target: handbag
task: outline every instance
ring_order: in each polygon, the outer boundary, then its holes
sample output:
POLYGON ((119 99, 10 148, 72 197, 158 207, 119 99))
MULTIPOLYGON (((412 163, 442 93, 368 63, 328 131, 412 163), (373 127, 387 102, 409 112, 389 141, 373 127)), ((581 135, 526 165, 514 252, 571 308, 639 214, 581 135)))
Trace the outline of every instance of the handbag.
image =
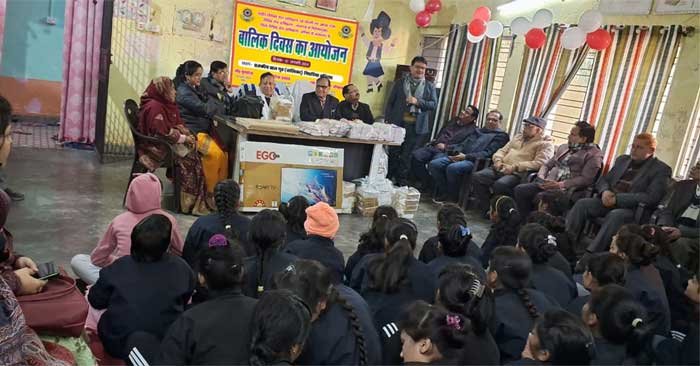
POLYGON ((17 297, 26 320, 28 326, 40 334, 71 337, 79 337, 83 330, 88 310, 88 303, 76 286, 75 280, 67 275, 64 269, 60 268, 59 275, 48 280, 41 293, 17 297))

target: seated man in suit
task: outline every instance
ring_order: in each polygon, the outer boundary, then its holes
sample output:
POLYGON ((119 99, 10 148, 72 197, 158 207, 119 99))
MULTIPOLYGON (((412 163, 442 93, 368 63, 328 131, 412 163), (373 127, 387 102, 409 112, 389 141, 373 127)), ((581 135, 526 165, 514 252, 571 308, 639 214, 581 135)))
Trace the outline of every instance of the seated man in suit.
POLYGON ((699 262, 700 252, 699 247, 700 241, 699 237, 700 231, 700 160, 690 169, 689 179, 675 183, 667 203, 656 214, 658 218, 657 223, 669 234, 669 238, 673 241, 670 248, 674 261, 693 274, 697 274, 699 270, 699 262))
POLYGON ((455 150, 469 135, 475 133, 478 129, 475 123, 479 113, 478 108, 470 104, 466 109, 461 111, 458 116, 449 121, 441 128, 436 138, 425 146, 419 148, 413 151, 411 162, 411 172, 418 182, 418 185, 425 189, 429 184, 429 179, 426 164, 438 158, 447 156, 447 152, 455 150))
POLYGON ((349 84, 343 87, 342 92, 345 100, 339 103, 335 114, 334 118, 339 120, 342 118, 349 120, 362 120, 364 123, 371 124, 375 121, 369 105, 364 103, 360 102, 360 95, 359 88, 353 84, 349 84))
POLYGON ((634 138, 630 154, 619 156, 616 160, 612 169, 597 182, 596 191, 602 193, 600 197, 579 199, 568 214, 566 220, 566 230, 573 240, 572 242, 576 242, 586 221, 600 217, 606 218, 595 238, 586 249, 586 253, 580 263, 585 263, 587 258, 590 254, 607 250, 613 236, 623 224, 631 222, 634 218, 635 209, 639 203, 644 203, 651 208, 656 206, 664 196, 671 173, 671 168, 654 156, 656 145, 656 139, 649 133, 641 133, 634 138))
POLYGON ((594 143, 595 133, 595 128, 585 121, 578 121, 571 130, 568 139, 568 144, 563 144, 558 147, 553 158, 549 160, 540 168, 534 183, 522 183, 514 188, 514 197, 522 217, 526 217, 533 209, 533 201, 540 192, 547 190, 563 191, 571 189, 584 188, 593 184, 596 177, 602 166, 603 155, 599 147, 594 143))
POLYGON ((522 132, 517 135, 492 156, 493 165, 474 174, 473 183, 474 196, 478 199, 480 212, 486 212, 489 207, 489 201, 492 189, 494 195, 512 196, 514 187, 521 183, 522 179, 526 177, 529 172, 539 170, 543 164, 553 156, 554 148, 551 137, 544 134, 546 122, 543 118, 532 116, 523 120, 522 132))
POLYGON ((438 157, 429 163, 430 173, 434 180, 437 193, 434 202, 438 203, 446 201, 457 202, 464 177, 472 172, 476 159, 489 158, 499 149, 508 143, 509 135, 499 127, 502 116, 499 111, 493 110, 487 116, 487 123, 485 128, 477 129, 466 137, 461 144, 452 148, 449 156, 438 157))
POLYGON ((334 118, 339 102, 337 98, 330 94, 331 82, 329 76, 321 75, 316 81, 315 91, 303 95, 300 107, 300 117, 302 121, 308 121, 312 122, 318 119, 329 118, 334 118))

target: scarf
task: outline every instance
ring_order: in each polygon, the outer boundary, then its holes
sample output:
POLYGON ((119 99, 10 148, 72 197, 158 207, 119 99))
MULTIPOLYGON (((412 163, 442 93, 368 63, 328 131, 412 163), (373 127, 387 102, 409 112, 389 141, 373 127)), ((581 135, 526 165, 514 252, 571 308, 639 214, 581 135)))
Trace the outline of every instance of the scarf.
POLYGON ((168 94, 169 90, 174 87, 173 82, 168 77, 159 77, 152 80, 141 97, 138 126, 138 130, 142 133, 150 136, 157 135, 168 135, 171 129, 183 124, 177 105, 174 101, 169 99, 168 94))
MULTIPOLYGON (((425 79, 421 79, 415 80, 411 75, 407 75, 404 79, 403 86, 406 97, 412 97, 421 98, 424 93, 425 79)), ((414 115, 418 115, 421 111, 419 107, 415 105, 411 104, 409 112, 414 115)))
POLYGON ((557 181, 563 181, 571 179, 570 161, 570 157, 582 149, 591 147, 594 144, 590 143, 585 143, 583 144, 568 144, 569 149, 566 154, 564 158, 561 160, 559 169, 557 175, 557 181))

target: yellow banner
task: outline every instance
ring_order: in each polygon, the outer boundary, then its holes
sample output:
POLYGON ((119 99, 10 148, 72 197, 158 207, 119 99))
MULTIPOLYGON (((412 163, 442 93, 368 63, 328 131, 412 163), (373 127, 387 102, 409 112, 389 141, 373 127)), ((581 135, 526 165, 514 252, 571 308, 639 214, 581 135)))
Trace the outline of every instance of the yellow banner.
POLYGON ((313 82, 322 74, 329 75, 332 79, 333 93, 342 100, 341 87, 350 83, 358 25, 356 21, 346 20, 280 9, 238 1, 235 6, 231 62, 231 83, 234 87, 249 83, 258 85, 260 75, 266 72, 274 73, 277 81, 286 83, 289 87, 298 80, 313 82))

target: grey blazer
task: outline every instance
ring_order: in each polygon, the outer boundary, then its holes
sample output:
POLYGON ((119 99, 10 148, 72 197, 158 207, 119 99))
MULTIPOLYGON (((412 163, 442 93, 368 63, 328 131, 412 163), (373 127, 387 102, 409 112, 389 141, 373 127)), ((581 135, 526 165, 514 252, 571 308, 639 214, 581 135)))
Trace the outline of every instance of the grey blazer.
MULTIPOLYGON (((646 161, 634 179, 631 184, 630 192, 616 194, 616 207, 633 209, 640 203, 644 203, 649 207, 655 207, 662 200, 665 195, 672 171, 669 166, 654 156, 646 161)), ((599 193, 607 190, 611 190, 624 174, 633 159, 628 155, 622 155, 617 158, 611 170, 598 181, 596 188, 599 193)))

